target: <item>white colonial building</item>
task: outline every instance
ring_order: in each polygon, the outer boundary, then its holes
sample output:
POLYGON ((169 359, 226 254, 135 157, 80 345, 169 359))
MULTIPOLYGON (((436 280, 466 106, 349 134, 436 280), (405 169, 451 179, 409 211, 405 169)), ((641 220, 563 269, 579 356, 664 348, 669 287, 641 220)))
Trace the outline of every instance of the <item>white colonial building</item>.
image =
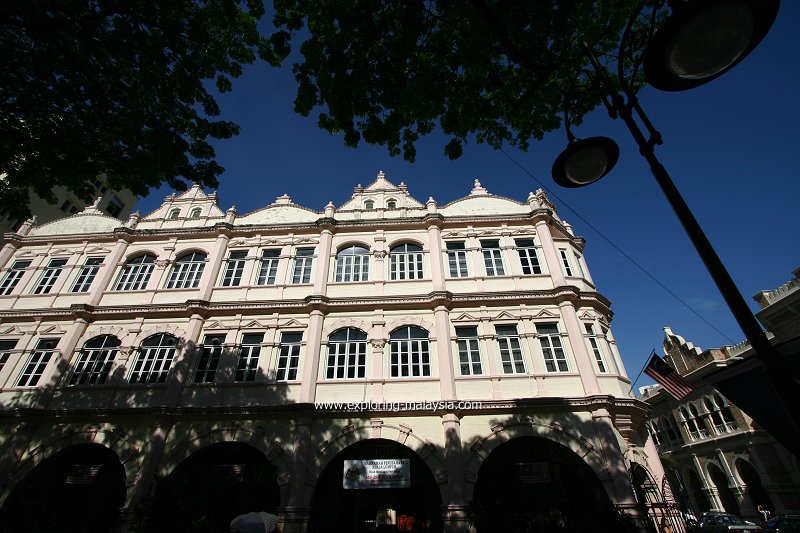
POLYGON ((663 472, 644 425, 647 405, 631 396, 630 385, 610 329, 610 303, 596 290, 583 255, 584 240, 576 236, 540 190, 521 202, 491 194, 476 181, 469 195, 445 205, 415 200, 404 184, 394 185, 381 173, 368 187, 356 187, 350 201, 318 211, 294 204, 287 195, 247 215, 218 208, 216 196, 193 186, 144 217, 134 214, 124 224, 91 206, 74 215, 40 225, 29 222, 4 238, 0 264, 0 518, 10 531, 220 531, 234 515, 254 510, 276 513, 283 531, 370 531, 414 528, 431 531, 513 531, 524 523, 558 521, 579 532, 589 519, 597 531, 612 504, 643 521, 659 512, 650 492, 663 481, 663 472))

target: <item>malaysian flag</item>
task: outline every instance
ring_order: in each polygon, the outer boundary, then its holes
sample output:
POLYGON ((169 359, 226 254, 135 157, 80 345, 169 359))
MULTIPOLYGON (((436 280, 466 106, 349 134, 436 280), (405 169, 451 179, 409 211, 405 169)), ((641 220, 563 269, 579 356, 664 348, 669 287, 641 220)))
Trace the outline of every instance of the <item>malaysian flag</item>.
POLYGON ((667 392, 678 400, 682 399, 690 393, 693 389, 692 384, 685 379, 659 356, 654 351, 643 372, 650 377, 664 388, 667 392))

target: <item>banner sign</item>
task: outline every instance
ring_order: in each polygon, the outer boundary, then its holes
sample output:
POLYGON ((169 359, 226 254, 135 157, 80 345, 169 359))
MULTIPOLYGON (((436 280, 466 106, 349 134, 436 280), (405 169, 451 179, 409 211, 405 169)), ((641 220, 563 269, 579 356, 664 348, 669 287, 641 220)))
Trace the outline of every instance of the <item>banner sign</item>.
POLYGON ((343 489, 403 488, 410 488, 410 459, 371 459, 369 460, 344 460, 343 483, 343 489))

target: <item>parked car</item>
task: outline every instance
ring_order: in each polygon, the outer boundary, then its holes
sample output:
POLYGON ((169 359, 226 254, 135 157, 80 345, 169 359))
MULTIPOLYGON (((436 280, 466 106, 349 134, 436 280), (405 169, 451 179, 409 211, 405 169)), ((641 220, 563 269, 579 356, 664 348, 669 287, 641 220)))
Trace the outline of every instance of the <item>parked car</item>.
POLYGON ((765 527, 766 527, 765 531, 777 533, 789 533, 800 532, 800 515, 779 515, 766 522, 765 527))
POLYGON ((720 512, 703 512, 700 517, 696 527, 691 530, 700 533, 728 533, 758 531, 764 531, 760 526, 752 522, 746 521, 740 517, 732 514, 720 512))

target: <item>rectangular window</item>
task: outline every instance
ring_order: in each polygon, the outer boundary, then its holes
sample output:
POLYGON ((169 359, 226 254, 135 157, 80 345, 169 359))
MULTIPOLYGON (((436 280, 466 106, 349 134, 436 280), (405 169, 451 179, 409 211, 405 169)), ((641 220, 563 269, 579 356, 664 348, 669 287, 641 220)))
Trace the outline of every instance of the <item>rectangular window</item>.
POLYGON ((124 203, 120 199, 115 196, 113 196, 106 207, 106 212, 113 217, 118 217, 121 213, 124 208, 124 203))
POLYGON ((566 276, 573 276, 573 274, 567 254, 567 250, 563 248, 559 248, 559 252, 562 262, 566 276))
POLYGON ((518 253, 522 268, 523 274, 530 275, 543 273, 537 256, 534 239, 516 239, 516 244, 518 253))
POLYGON ((302 337, 302 333, 282 333, 281 338, 276 376, 276 381, 289 381, 296 380, 298 371, 302 337))
POLYGON ((541 347, 543 352, 546 370, 549 372, 568 372, 568 367, 566 357, 561 340, 560 334, 558 330, 558 325, 554 323, 548 324, 537 324, 536 327, 541 347))
POLYGON ((295 284, 310 283, 314 249, 312 248, 297 248, 295 256, 292 283, 295 284))
POLYGON ((11 294, 23 276, 27 268, 31 266, 31 261, 15 261, 0 285, 0 295, 3 296, 11 294))
POLYGON ((35 288, 32 294, 48 294, 55 283, 67 261, 66 259, 52 259, 43 274, 39 282, 35 288))
POLYGON ((487 276, 501 276, 505 274, 503 265, 501 252, 499 244, 499 240, 481 240, 482 253, 487 276))
POLYGON ((464 242, 446 242, 447 255, 448 259, 450 277, 467 277, 468 275, 466 250, 464 242))
POLYGON ((244 334, 240 349, 240 354, 235 376, 235 382, 250 382, 255 381, 258 369, 259 359, 264 333, 259 334, 244 334))
POLYGON ((507 374, 514 374, 525 373, 525 367, 519 337, 517 331, 516 326, 512 325, 502 326, 498 325, 496 328, 497 340, 500 352, 503 372, 507 374))
POLYGON ((194 383, 213 383, 223 350, 223 346, 225 339, 225 335, 206 335, 201 348, 200 359, 194 377, 194 383))
POLYGON ((222 282, 222 286, 226 287, 231 286, 238 286, 240 285, 247 255, 247 251, 231 251, 227 260, 222 282))
POLYGON ((17 343, 17 340, 14 339, 10 340, 0 340, 0 372, 11 357, 10 356, 17 343))
POLYGON ((36 347, 29 359, 17 383, 17 387, 31 387, 36 386, 53 354, 58 343, 58 339, 40 339, 37 343, 36 347))
POLYGON ((100 257, 89 257, 85 262, 74 282, 71 292, 76 293, 86 292, 90 289, 91 285, 97 274, 104 258, 100 257))
POLYGON ((592 324, 585 324, 586 333, 589 335, 589 342, 591 346, 598 368, 599 372, 603 373, 607 372, 607 370, 603 355, 599 345, 598 340, 595 335, 594 329, 592 324))
POLYGON ((274 249, 263 250, 262 255, 259 274, 257 281, 257 285, 271 285, 275 284, 276 276, 280 254, 280 250, 274 249))
POLYGON ((455 327, 456 333, 461 375, 480 375, 483 373, 479 348, 479 343, 477 327, 455 327))

